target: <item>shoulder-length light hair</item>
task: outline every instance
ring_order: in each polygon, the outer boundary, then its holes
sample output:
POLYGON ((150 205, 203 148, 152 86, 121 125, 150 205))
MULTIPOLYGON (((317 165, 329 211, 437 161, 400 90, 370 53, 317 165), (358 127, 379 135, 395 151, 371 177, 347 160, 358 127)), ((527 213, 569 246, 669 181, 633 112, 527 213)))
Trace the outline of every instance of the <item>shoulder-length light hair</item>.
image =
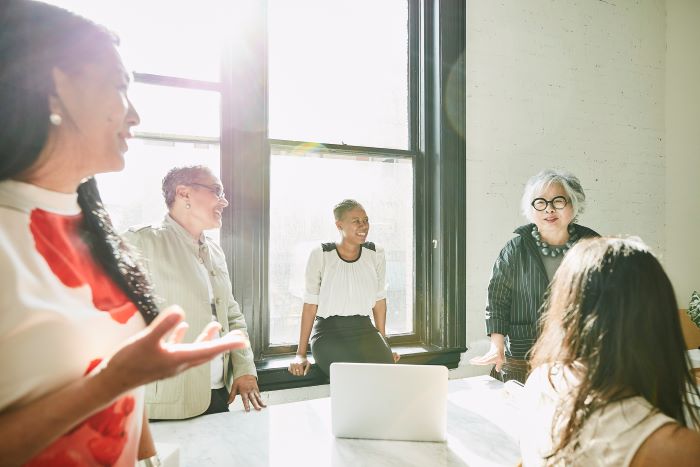
POLYGON ((528 220, 533 221, 533 209, 531 205, 532 201, 553 184, 558 184, 562 186, 573 209, 573 220, 576 221, 579 215, 583 213, 585 209, 586 196, 584 191, 578 178, 571 173, 566 171, 554 169, 545 169, 529 179, 525 187, 521 201, 521 212, 528 220))

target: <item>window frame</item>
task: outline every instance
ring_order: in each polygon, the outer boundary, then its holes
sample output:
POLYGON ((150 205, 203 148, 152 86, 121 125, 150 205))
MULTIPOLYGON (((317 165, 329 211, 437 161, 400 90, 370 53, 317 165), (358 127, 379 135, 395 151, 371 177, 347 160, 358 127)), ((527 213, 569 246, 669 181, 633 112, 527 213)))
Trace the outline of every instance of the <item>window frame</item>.
MULTIPOLYGON (((414 162, 414 242, 415 251, 414 334, 389 337, 390 345, 407 348, 401 361, 411 363, 435 363, 455 367, 466 348, 465 298, 466 244, 466 150, 464 138, 466 97, 465 82, 466 6, 464 1, 409 0, 409 151, 403 150, 324 144, 329 150, 355 154, 359 152, 412 158, 414 162)), ((267 65, 267 2, 262 0, 235 17, 231 28, 238 36, 224 52, 221 85, 221 178, 227 193, 231 193, 229 209, 224 212, 220 242, 227 258, 234 294, 245 316, 259 373, 260 385, 264 390, 315 384, 324 379, 313 372, 308 378, 295 378, 286 374, 286 366, 297 345, 269 347, 268 258, 270 201, 269 196, 270 156, 273 145, 286 146, 297 142, 268 139, 267 65)))
MULTIPOLYGON (((382 155, 412 159, 414 176, 414 333, 389 336, 389 343, 401 353, 403 363, 440 364, 451 368, 458 366, 460 354, 466 350, 466 162, 465 130, 466 94, 465 70, 466 28, 466 3, 459 0, 407 0, 409 11, 409 150, 404 150, 321 143, 327 151, 352 155, 382 155)), ((223 52, 220 83, 136 72, 133 79, 140 83, 220 92, 220 138, 204 138, 165 134, 136 133, 136 138, 197 143, 218 143, 220 148, 221 179, 231 204, 222 217, 221 245, 226 255, 234 296, 241 306, 247 324, 262 389, 278 389, 323 383, 325 379, 315 368, 306 378, 291 377, 285 369, 297 345, 271 347, 269 342, 268 261, 270 199, 269 184, 271 149, 300 144, 296 141, 268 139, 267 53, 267 1, 252 2, 232 17, 229 40, 223 52)))
MULTIPOLYGON (((285 149, 292 150, 304 144, 310 144, 315 147, 322 146, 323 152, 341 156, 384 157, 396 159, 415 159, 416 153, 410 150, 333 144, 329 143, 317 143, 306 141, 301 141, 270 139, 270 149, 285 149)), ((297 349, 298 344, 282 345, 278 344, 272 345, 270 341, 270 318, 269 307, 261 316, 262 338, 262 343, 260 350, 261 359, 295 353, 297 349)), ((412 311, 414 328, 414 332, 388 335, 389 344, 417 344, 421 339, 416 330, 416 307, 412 311)), ((270 296, 264 291, 266 297, 270 296)))

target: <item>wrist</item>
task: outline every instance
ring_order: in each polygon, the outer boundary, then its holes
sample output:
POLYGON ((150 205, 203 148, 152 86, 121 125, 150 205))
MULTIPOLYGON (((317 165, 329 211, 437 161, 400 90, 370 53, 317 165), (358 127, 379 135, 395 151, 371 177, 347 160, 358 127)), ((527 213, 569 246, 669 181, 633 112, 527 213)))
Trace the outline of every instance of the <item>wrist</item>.
POLYGON ((155 455, 142 459, 139 460, 137 464, 138 467, 161 467, 162 463, 158 455, 156 453, 155 455))
POLYGON ((503 348, 505 340, 503 334, 493 333, 492 333, 490 337, 490 340, 493 345, 496 345, 503 348))
POLYGON ((111 377, 111 373, 104 368, 92 377, 85 379, 85 388, 88 392, 90 398, 92 398, 99 406, 107 405, 128 390, 127 389, 121 390, 118 385, 114 383, 111 377))

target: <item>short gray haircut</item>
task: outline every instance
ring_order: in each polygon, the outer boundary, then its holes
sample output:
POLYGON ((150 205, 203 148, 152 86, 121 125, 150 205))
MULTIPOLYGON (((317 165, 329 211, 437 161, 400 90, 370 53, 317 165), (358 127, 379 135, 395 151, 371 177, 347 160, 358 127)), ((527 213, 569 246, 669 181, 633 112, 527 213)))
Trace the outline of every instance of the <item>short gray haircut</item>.
POLYGON ((353 209, 358 208, 364 209, 362 205, 358 201, 351 199, 345 199, 339 203, 334 206, 333 211, 334 216, 336 221, 341 220, 344 214, 349 211, 353 209))
POLYGON ((554 169, 545 169, 529 179, 525 187, 521 201, 521 209, 522 213, 528 220, 532 221, 533 208, 531 204, 534 199, 553 184, 558 184, 562 186, 573 209, 573 221, 577 220, 578 216, 584 212, 586 203, 586 196, 584 191, 578 178, 571 173, 566 171, 554 169))
POLYGON ((186 185, 197 182, 201 177, 205 177, 214 174, 210 168, 203 165, 192 165, 190 166, 174 167, 168 171, 162 181, 162 191, 167 207, 171 208, 175 202, 177 185, 186 185))

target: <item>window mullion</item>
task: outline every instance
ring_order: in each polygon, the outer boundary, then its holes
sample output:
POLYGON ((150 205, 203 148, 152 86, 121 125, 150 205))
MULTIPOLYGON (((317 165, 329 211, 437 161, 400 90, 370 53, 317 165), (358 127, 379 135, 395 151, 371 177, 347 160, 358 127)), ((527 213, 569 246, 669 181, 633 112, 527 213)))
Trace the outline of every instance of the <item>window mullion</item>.
POLYGON ((230 194, 230 206, 224 213, 221 243, 226 255, 231 276, 234 296, 240 305, 247 324, 255 357, 259 358, 267 341, 267 316, 269 213, 269 174, 270 154, 267 130, 268 123, 267 90, 267 35, 266 2, 250 2, 247 8, 238 9, 231 17, 231 32, 235 35, 225 47, 222 66, 221 149, 222 179, 226 192, 230 194))
POLYGON ((134 82, 153 85, 166 86, 187 89, 193 89, 213 91, 221 91, 221 84, 217 82, 190 79, 184 78, 137 72, 133 72, 134 82))
POLYGON ((466 301, 464 286, 466 267, 466 169, 465 162, 466 94, 464 53, 466 44, 466 8, 463 2, 454 1, 424 0, 423 48, 425 55, 423 63, 424 116, 423 125, 425 156, 421 174, 428 201, 424 205, 425 224, 422 248, 426 250, 425 302, 428 306, 425 322, 427 329, 426 344, 446 349, 464 349, 466 341, 466 327, 465 323, 466 301))
POLYGON ((466 3, 460 1, 438 2, 440 71, 440 109, 442 123, 440 127, 440 156, 441 178, 439 188, 442 212, 447 212, 448 206, 450 213, 441 219, 442 235, 442 259, 441 268, 443 296, 441 304, 443 311, 440 317, 440 345, 445 348, 466 348, 466 296, 465 291, 466 269, 466 75, 465 53, 466 49, 466 3))

